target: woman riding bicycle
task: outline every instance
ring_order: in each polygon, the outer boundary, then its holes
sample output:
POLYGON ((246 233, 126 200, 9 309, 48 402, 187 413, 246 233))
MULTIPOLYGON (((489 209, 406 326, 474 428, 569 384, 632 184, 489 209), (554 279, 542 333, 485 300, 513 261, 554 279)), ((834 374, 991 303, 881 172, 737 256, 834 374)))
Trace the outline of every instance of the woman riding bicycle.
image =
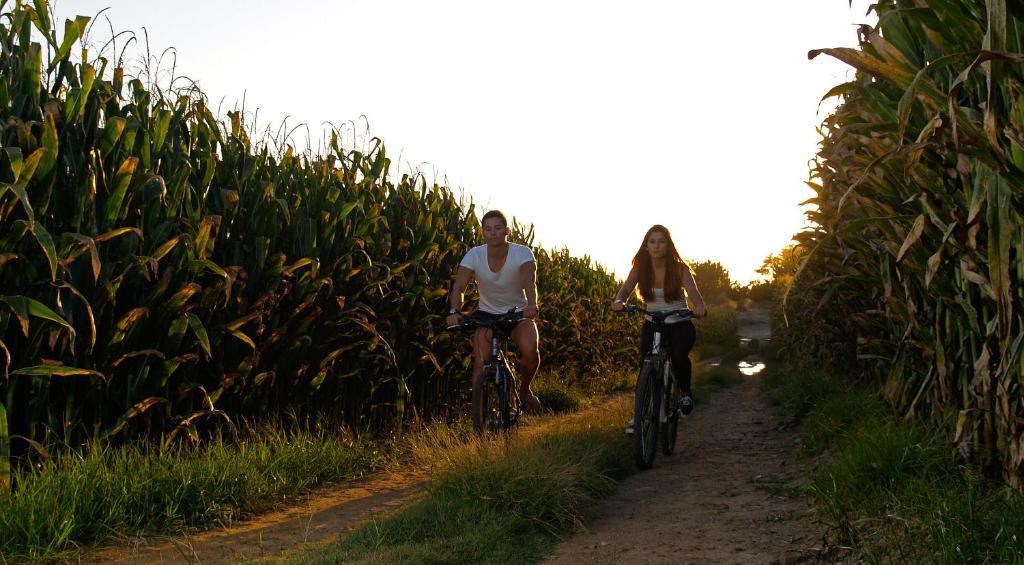
MULTIPOLYGON (((612 305, 612 311, 622 311, 626 301, 637 286, 648 311, 668 311, 687 308, 686 297, 693 303, 694 316, 698 318, 706 316, 706 308, 688 265, 681 258, 667 228, 661 225, 655 225, 648 230, 640 247, 632 261, 632 268, 618 292, 612 305)), ((694 405, 691 388, 692 369, 688 355, 695 342, 697 332, 692 322, 671 315, 666 321, 667 325, 662 346, 668 348, 677 382, 683 395, 679 408, 684 415, 691 414, 694 405)), ((641 360, 651 351, 653 338, 653 325, 646 320, 641 330, 641 360)))

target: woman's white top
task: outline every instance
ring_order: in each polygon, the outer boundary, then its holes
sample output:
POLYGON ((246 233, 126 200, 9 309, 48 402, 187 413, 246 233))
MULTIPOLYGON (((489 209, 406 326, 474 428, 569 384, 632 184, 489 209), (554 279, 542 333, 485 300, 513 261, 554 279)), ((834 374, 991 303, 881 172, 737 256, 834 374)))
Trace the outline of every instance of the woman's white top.
POLYGON ((522 309, 527 306, 527 299, 520 276, 520 268, 524 263, 536 261, 529 247, 509 242, 508 255, 502 268, 496 272, 492 271, 488 263, 486 244, 470 249, 459 265, 473 271, 480 297, 479 310, 493 314, 504 314, 513 308, 522 309))
MULTIPOLYGON (((652 299, 646 302, 646 310, 651 311, 665 311, 683 309, 688 308, 685 298, 669 302, 666 302, 663 288, 652 288, 652 299)), ((686 321, 680 316, 674 315, 666 318, 666 323, 676 323, 686 321)), ((649 321, 651 320, 650 316, 644 317, 649 321)))

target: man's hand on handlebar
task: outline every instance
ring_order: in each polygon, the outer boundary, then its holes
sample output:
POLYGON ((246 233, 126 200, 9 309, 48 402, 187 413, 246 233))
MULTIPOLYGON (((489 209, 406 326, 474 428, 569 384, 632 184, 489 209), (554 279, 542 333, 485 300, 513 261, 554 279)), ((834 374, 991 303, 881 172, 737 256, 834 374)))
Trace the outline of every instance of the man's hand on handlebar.
POLYGON ((696 318, 703 318, 707 316, 707 312, 706 308, 702 305, 695 305, 693 309, 693 316, 696 318))
POLYGON ((533 319, 537 317, 539 313, 539 308, 536 306, 531 306, 527 305, 522 311, 523 317, 529 319, 533 319))
POLYGON ((614 300, 611 306, 611 310, 615 312, 619 312, 623 311, 625 307, 625 302, 618 300, 614 300))
POLYGON ((461 314, 449 314, 446 319, 446 323, 448 327, 456 326, 460 324, 462 320, 461 314))

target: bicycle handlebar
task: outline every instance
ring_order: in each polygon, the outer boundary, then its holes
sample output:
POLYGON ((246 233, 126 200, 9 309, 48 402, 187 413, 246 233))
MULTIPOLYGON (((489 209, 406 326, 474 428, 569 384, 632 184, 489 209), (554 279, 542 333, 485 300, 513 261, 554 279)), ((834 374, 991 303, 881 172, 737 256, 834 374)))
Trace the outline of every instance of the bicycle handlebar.
POLYGON ((657 323, 663 322, 668 318, 672 316, 680 316, 686 321, 694 318, 694 312, 690 309, 678 309, 666 311, 649 311, 634 305, 628 305, 620 312, 625 313, 637 313, 651 316, 652 320, 657 323))
POLYGON ((464 317, 460 323, 455 325, 446 327, 447 331, 457 332, 462 331, 470 331, 480 327, 492 329, 511 329, 507 326, 513 326, 525 318, 522 311, 513 309, 497 318, 493 320, 484 320, 472 317, 464 317))

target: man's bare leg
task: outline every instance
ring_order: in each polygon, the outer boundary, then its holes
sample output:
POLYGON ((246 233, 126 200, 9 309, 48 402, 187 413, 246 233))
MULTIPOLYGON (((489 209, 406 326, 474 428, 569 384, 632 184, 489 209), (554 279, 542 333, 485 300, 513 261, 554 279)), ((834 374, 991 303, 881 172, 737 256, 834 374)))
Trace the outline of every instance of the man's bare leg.
POLYGON ((474 353, 473 360, 473 373, 471 387, 477 382, 485 362, 490 361, 491 355, 491 339, 492 333, 490 329, 486 328, 477 328, 472 339, 474 353))
POLYGON ((521 380, 520 397, 527 412, 534 413, 538 412, 541 408, 539 400, 531 391, 530 386, 539 368, 540 361, 539 350, 539 334, 535 321, 528 319, 518 323, 511 336, 520 353, 518 360, 521 374, 521 380))

